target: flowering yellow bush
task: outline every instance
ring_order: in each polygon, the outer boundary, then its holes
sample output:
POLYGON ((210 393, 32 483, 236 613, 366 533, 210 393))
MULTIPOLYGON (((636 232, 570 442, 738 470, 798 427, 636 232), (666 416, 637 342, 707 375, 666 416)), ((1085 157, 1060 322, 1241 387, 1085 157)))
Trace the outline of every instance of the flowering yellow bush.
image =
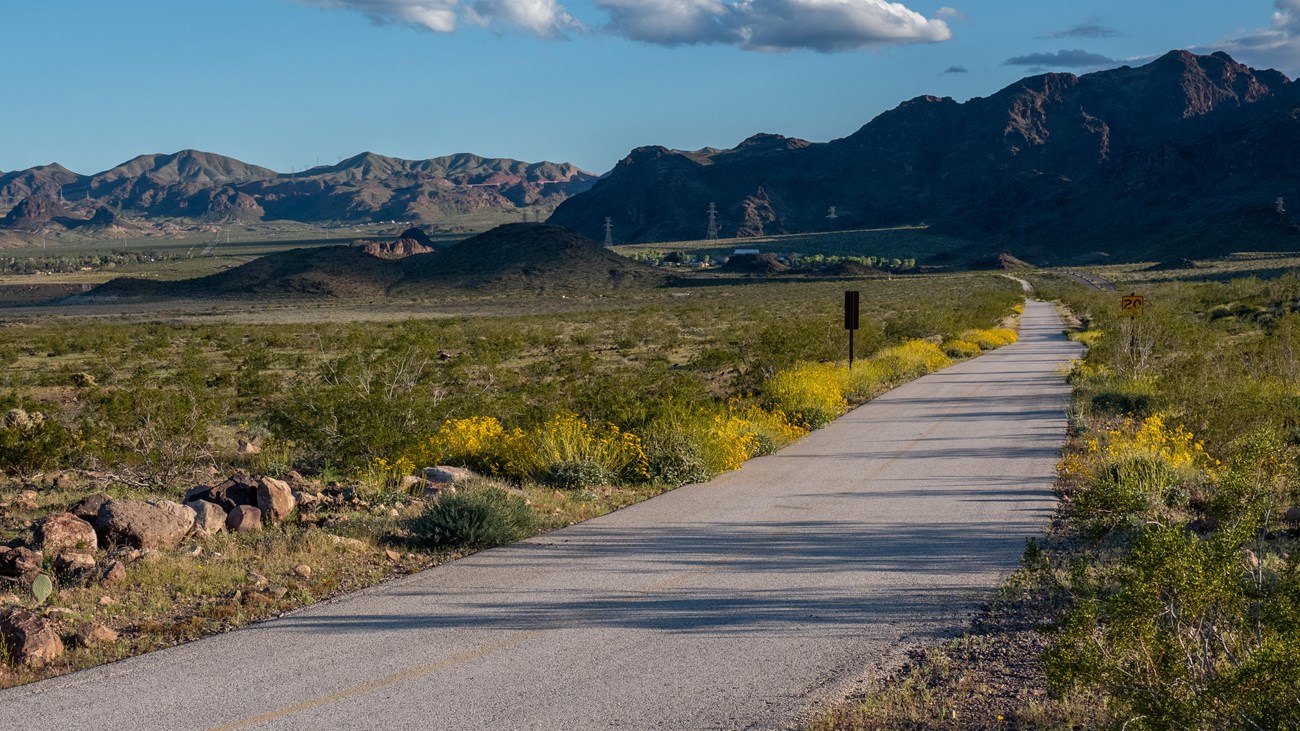
POLYGON ((882 380, 888 382, 898 382, 907 381, 950 366, 953 362, 937 345, 923 340, 910 340, 900 345, 883 349, 870 359, 872 364, 879 367, 882 380))
POLYGON ((781 409, 766 410, 755 404, 743 406, 733 403, 731 406, 733 417, 742 421, 744 430, 757 440, 757 454, 770 454, 808 435, 807 429, 795 423, 781 409))
POLYGON ((955 358, 965 358, 977 356, 983 352, 983 349, 978 345, 969 341, 957 339, 947 341, 943 345, 944 353, 950 357, 955 358))
POLYGON ((448 420, 427 441, 418 456, 431 463, 446 463, 466 466, 486 474, 520 479, 540 477, 552 466, 563 463, 589 463, 597 465, 610 475, 628 478, 645 478, 648 463, 639 437, 612 425, 597 429, 573 413, 560 413, 531 430, 506 429, 494 417, 475 417, 448 420))
POLYGON ((760 453, 760 441, 756 434, 750 430, 748 422, 743 418, 733 415, 717 415, 714 419, 709 441, 711 447, 708 461, 712 469, 719 473, 739 469, 746 460, 760 453))
POLYGON ((1139 422, 1127 418, 1118 428, 1109 430, 1103 435, 1091 438, 1087 444, 1087 453, 1105 461, 1115 462, 1134 457, 1152 457, 1163 461, 1175 470, 1186 469, 1200 470, 1211 476, 1220 465, 1219 461, 1207 454, 1203 443, 1195 439, 1193 434, 1180 425, 1171 426, 1166 423, 1167 415, 1155 414, 1139 422))
POLYGON ((847 404, 843 388, 843 368, 827 363, 801 363, 792 368, 777 372, 764 386, 763 392, 772 407, 791 415, 794 420, 811 428, 819 428, 833 420, 845 411, 847 404))
POLYGON ((992 350, 1018 341, 1018 332, 1009 328, 992 328, 988 329, 969 330, 963 333, 960 339, 976 344, 983 350, 992 350))
POLYGON ((521 447, 526 436, 519 430, 506 430, 495 417, 469 417, 447 420, 433 435, 428 438, 417 453, 416 458, 427 464, 447 464, 462 465, 488 475, 512 475, 517 473, 521 452, 527 453, 521 447))

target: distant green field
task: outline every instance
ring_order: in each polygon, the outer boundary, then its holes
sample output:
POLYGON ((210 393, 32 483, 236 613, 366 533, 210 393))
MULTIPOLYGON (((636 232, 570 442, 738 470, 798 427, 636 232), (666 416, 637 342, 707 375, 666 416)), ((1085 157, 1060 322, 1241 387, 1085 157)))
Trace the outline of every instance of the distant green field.
POLYGON ((737 249, 759 249, 761 253, 813 255, 817 254, 843 256, 879 256, 916 259, 922 263, 936 255, 960 251, 973 245, 971 241, 934 233, 923 227, 896 227, 891 228, 797 234, 747 238, 720 239, 715 241, 701 240, 614 246, 614 250, 626 256, 658 252, 684 251, 698 257, 728 255, 737 249))

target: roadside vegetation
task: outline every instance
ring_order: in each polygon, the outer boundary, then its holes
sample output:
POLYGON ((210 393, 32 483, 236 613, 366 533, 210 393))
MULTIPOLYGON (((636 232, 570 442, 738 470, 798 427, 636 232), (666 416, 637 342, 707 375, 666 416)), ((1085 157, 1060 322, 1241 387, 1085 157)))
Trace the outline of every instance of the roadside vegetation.
POLYGON ((1096 293, 1052 276, 1036 277, 1040 295, 1061 300, 1078 318, 1076 337, 1090 348, 1068 374, 1076 396, 1069 416, 1070 438, 1059 469, 1060 515, 1048 538, 1029 542, 1020 571, 962 640, 918 654, 911 665, 891 682, 812 724, 817 729, 1123 728, 1132 729, 1292 729, 1300 727, 1300 502, 1300 278, 1293 274, 1219 281, 1167 281, 1169 275, 1130 273, 1123 287, 1147 295, 1146 312, 1136 320, 1119 316, 1118 293, 1096 293))
POLYGON ((210 634, 487 547, 587 519, 688 482, 702 481, 785 446, 887 388, 1015 339, 1014 331, 999 327, 1015 315, 1021 296, 1017 284, 988 274, 864 282, 858 364, 845 368, 840 283, 709 283, 614 309, 596 299, 542 315, 486 315, 415 321, 279 325, 33 321, 0 330, 0 469, 7 475, 0 490, 0 604, 36 613, 64 638, 67 650, 56 659, 26 664, 14 653, 0 665, 0 685, 13 685, 210 634), (104 537, 102 501, 171 501, 163 509, 219 502, 227 522, 156 548, 104 537), (73 508, 102 533, 88 545, 42 547, 33 523, 73 508), (54 579, 48 597, 31 591, 38 575, 54 579), (292 495, 287 510, 273 504, 279 490, 292 495))

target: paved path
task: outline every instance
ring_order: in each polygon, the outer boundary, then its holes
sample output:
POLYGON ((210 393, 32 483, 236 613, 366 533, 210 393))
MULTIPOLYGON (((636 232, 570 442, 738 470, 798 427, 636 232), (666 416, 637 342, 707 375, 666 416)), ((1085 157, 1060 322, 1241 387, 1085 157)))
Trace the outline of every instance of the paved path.
POLYGON ((777 455, 757 459, 706 485, 687 487, 603 518, 469 558, 244 630, 49 681, 0 692, 0 728, 81 729, 564 729, 766 729, 791 727, 819 699, 833 697, 869 671, 896 666, 906 648, 959 633, 979 603, 1016 565, 1026 537, 1040 532, 1054 507, 1051 485, 1064 433, 1067 389, 1056 369, 1077 350, 1064 339, 1053 306, 1030 302, 1023 319, 1022 342, 898 388, 777 455))

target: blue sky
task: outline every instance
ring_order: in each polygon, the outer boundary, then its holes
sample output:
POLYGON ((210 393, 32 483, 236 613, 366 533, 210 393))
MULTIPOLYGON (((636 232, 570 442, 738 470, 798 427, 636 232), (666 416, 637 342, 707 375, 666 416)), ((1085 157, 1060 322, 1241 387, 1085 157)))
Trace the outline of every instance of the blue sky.
POLYGON ((570 161, 597 173, 609 169, 634 146, 656 144, 679 148, 729 147, 755 132, 773 132, 822 141, 849 134, 881 112, 922 93, 966 99, 990 94, 1023 76, 1046 69, 1078 72, 1142 60, 1175 48, 1224 49, 1248 64, 1300 74, 1300 0, 1092 0, 1086 3, 1055 0, 632 0, 92 0, 0 0, 0 45, 7 59, 6 112, 0 116, 0 171, 59 161, 77 172, 95 173, 138 154, 196 147, 286 172, 366 151, 415 159, 462 152, 530 160, 570 161))

